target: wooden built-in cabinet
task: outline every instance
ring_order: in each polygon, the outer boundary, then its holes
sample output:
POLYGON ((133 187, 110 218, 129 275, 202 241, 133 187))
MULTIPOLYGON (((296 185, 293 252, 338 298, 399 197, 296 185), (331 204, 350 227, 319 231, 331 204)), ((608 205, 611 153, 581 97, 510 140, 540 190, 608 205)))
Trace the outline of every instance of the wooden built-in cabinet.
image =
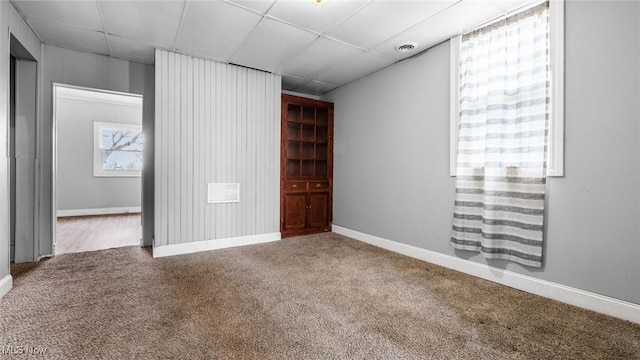
POLYGON ((282 99, 281 148, 281 232, 283 237, 295 236, 331 230, 332 213, 333 107, 332 103, 283 94, 282 99))

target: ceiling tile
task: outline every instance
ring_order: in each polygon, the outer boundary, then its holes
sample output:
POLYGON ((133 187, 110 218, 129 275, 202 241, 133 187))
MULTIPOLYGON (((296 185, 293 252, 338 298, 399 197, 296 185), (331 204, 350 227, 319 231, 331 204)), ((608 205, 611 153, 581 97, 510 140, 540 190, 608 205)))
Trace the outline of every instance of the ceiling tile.
POLYGON ((25 16, 32 17, 36 17, 87 29, 98 30, 103 30, 103 26, 99 11, 98 5, 96 1, 26 1, 14 1, 13 2, 25 16), (73 11, 68 10, 73 9, 73 11))
POLYGON ((284 64, 289 61, 313 42, 317 37, 316 35, 289 25, 271 19, 265 18, 252 33, 245 42, 231 58, 231 62, 246 66, 273 72, 281 72, 284 64))
POLYGON ((372 2, 353 16, 328 33, 329 36, 355 45, 367 49, 387 39, 454 4, 458 0, 428 1, 415 1, 399 0, 397 1, 380 1, 372 2))
POLYGON ((176 44, 177 50, 191 54, 198 54, 210 58, 227 61, 240 46, 244 40, 258 23, 262 17, 257 14, 223 2, 190 2, 176 44), (202 33, 206 28, 206 36, 202 33))
POLYGON ((172 48, 174 42, 184 6, 184 0, 178 1, 101 1, 105 21, 108 32, 117 35, 138 40, 156 45, 163 48, 172 48))
POLYGON ((508 12, 514 11, 526 6, 542 2, 539 0, 493 0, 493 3, 502 9, 503 11, 508 12))
POLYGON ((111 48, 111 55, 118 58, 149 64, 154 64, 155 60, 155 50, 152 46, 129 39, 111 35, 108 36, 111 48))
POLYGON ((338 87, 337 85, 325 83, 323 82, 312 80, 295 89, 295 91, 308 94, 317 95, 321 95, 330 91, 338 87))
POLYGON ((316 80, 328 83, 343 85, 372 73, 392 64, 394 61, 391 60, 370 52, 361 52, 361 53, 341 66, 337 66, 318 76, 316 80))
POLYGON ((413 28, 399 34, 373 48, 373 50, 385 56, 398 60, 411 56, 418 52, 425 50, 455 35, 471 29, 504 13, 502 9, 490 2, 486 1, 473 1, 465 0, 422 22, 413 28), (414 41, 418 43, 418 49, 410 53, 401 53, 396 51, 396 47, 400 44, 409 41, 414 41))
POLYGON ((33 27, 36 32, 41 38, 44 43, 74 50, 105 55, 109 55, 109 51, 105 34, 102 32, 91 30, 87 30, 71 27, 58 23, 36 18, 26 18, 33 27))
POLYGON ((232 3, 233 3, 255 10, 264 14, 267 10, 271 7, 275 0, 223 0, 232 3))
POLYGON ((305 28, 319 33, 323 33, 329 30, 351 14, 360 7, 368 2, 363 0, 353 1, 328 1, 321 4, 317 4, 310 0, 304 1, 278 1, 269 11, 268 15, 272 16, 305 28))
POLYGON ((283 70, 284 73, 298 76, 309 79, 318 75, 333 67, 338 66, 361 53, 362 51, 354 47, 325 38, 319 38, 307 48, 284 65, 283 70))

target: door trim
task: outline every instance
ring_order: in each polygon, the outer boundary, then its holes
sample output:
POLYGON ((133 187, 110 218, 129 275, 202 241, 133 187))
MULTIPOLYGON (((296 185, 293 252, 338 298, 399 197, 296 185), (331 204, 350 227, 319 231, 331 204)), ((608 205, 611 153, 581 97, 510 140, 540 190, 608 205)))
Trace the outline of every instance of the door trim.
MULTIPOLYGON (((140 124, 143 125, 144 117, 144 96, 139 94, 115 91, 103 89, 86 87, 55 82, 52 85, 52 138, 51 181, 52 188, 51 199, 51 214, 52 232, 51 236, 52 246, 52 251, 51 256, 55 256, 57 243, 56 235, 57 231, 57 184, 56 180, 57 172, 57 110, 57 90, 60 88, 75 89, 94 92, 127 96, 142 98, 141 115, 140 124)), ((143 176, 140 177, 141 197, 144 192, 144 185, 143 176)), ((141 198, 141 211, 144 211, 144 202, 141 198)), ((143 239, 141 236, 140 244, 142 247, 143 239)))

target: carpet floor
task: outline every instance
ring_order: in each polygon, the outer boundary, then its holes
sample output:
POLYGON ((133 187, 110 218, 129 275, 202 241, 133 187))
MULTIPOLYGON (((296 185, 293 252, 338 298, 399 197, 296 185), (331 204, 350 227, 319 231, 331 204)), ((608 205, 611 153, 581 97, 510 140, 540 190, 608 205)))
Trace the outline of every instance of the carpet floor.
POLYGON ((0 302, 0 349, 5 353, 19 349, 46 349, 45 355, 22 355, 18 358, 76 359, 640 359, 640 325, 584 310, 506 287, 390 252, 332 233, 326 233, 283 240, 279 242, 156 259, 151 258, 149 249, 130 247, 58 256, 35 264, 13 266, 14 288, 0 302))

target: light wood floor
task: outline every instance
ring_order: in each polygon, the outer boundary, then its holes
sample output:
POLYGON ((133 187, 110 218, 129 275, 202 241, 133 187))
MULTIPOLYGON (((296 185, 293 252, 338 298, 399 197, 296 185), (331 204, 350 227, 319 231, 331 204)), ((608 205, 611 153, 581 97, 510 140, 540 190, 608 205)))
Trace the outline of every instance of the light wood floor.
POLYGON ((141 216, 138 212, 137 214, 126 214, 70 217, 61 217, 57 219, 57 228, 56 237, 57 241, 56 254, 72 253, 99 250, 127 246, 139 246, 141 234, 141 216))

